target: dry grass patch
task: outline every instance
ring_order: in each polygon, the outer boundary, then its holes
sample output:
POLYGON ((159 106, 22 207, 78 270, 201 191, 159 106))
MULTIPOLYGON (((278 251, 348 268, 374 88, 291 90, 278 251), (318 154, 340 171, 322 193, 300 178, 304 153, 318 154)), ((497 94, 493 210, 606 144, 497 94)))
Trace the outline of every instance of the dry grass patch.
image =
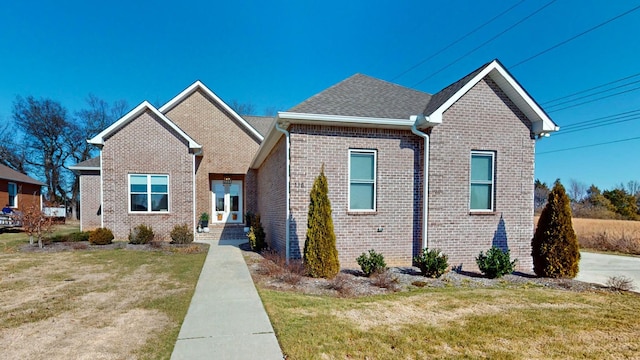
POLYGON ((439 289, 422 289, 411 292, 352 299, 305 295, 264 289, 260 292, 283 350, 290 359, 418 359, 429 358, 456 359, 460 358, 501 359, 634 358, 640 356, 640 345, 637 340, 640 330, 635 314, 640 310, 640 298, 635 294, 618 294, 606 292, 586 292, 578 293, 560 290, 512 288, 473 289, 452 287, 439 289))
POLYGON ((2 359, 108 359, 169 358, 196 284, 205 257, 205 253, 187 254, 158 251, 132 251, 121 249, 34 253, 9 252, 0 254, 0 346, 3 350, 2 359))

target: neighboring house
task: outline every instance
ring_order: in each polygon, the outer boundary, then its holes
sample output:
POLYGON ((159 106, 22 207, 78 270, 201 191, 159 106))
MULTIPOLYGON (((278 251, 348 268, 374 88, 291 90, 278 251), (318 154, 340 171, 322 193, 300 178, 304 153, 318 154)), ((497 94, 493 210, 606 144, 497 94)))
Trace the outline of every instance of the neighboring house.
POLYGON ((245 212, 259 213, 271 247, 287 258, 300 258, 304 245, 310 189, 323 163, 328 182, 339 255, 342 266, 354 265, 356 257, 370 248, 382 253, 390 265, 409 265, 422 247, 439 248, 450 256, 450 264, 475 267, 474 257, 493 245, 510 249, 522 269, 531 269, 530 243, 533 232, 533 193, 535 140, 559 129, 556 125, 496 59, 433 95, 357 74, 323 91, 274 118, 241 117, 200 82, 195 83, 157 110, 146 101, 89 141, 101 149, 100 156, 74 166, 81 174, 81 223, 84 230, 102 226, 111 228, 117 238, 125 238, 133 227, 144 222, 165 237, 174 225, 184 223, 195 229, 200 212, 210 212, 212 228, 244 223, 245 212))
POLYGON ((39 209, 41 208, 41 187, 45 184, 26 175, 12 169, 4 165, 0 164, 0 206, 4 207, 7 204, 16 211, 21 211, 27 207, 34 205, 39 209))

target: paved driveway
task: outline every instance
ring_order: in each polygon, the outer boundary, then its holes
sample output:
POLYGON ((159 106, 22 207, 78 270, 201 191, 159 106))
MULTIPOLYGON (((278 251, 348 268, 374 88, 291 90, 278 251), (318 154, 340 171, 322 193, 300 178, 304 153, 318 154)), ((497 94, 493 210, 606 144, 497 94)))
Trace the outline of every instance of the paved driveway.
POLYGON ((610 255, 594 253, 581 252, 580 270, 576 279, 578 280, 592 283, 605 284, 608 278, 614 276, 624 276, 632 279, 635 287, 633 291, 640 292, 640 257, 633 257, 610 255))

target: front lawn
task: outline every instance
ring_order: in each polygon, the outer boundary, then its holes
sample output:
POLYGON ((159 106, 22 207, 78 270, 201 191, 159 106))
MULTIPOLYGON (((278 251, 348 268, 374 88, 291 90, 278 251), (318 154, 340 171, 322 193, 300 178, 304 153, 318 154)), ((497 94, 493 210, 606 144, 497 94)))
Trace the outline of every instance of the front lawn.
POLYGON ((339 298, 328 296, 318 296, 261 288, 260 293, 284 353, 291 359, 423 359, 427 358, 448 359, 623 359, 640 357, 640 322, 636 321, 640 309, 640 297, 633 293, 614 293, 603 291, 578 292, 547 289, 529 284, 519 287, 470 288, 464 287, 426 288, 399 293, 360 298, 339 298))
MULTIPOLYGON (((105 250, 83 250, 21 252, 20 248, 29 242, 25 234, 19 233, 0 233, 0 344, 3 359, 59 359, 80 358, 147 359, 169 359, 181 325, 189 305, 206 253, 195 248, 171 248, 135 250, 121 248, 105 250)), ((58 227, 57 233, 71 232, 78 229, 71 226, 58 227)))

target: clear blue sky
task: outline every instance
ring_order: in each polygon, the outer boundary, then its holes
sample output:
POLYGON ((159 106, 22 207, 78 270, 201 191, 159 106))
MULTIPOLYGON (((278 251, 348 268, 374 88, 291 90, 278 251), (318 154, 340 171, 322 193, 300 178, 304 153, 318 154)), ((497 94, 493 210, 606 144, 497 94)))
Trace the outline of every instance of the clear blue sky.
MULTIPOLYGON (((640 72, 640 9, 517 67, 516 63, 639 5, 640 1, 557 1, 478 50, 416 86, 423 79, 477 47, 550 1, 525 0, 491 1, 276 1, 100 1, 77 1, 7 1, 0 8, 0 122, 11 121, 11 108, 16 95, 54 98, 72 113, 82 108, 89 92, 109 102, 124 98, 132 108, 144 100, 161 105, 199 78, 223 100, 253 103, 260 112, 270 106, 284 111, 327 87, 357 72, 434 93, 493 58, 498 58, 544 108, 547 101, 640 72), (519 4, 508 13, 402 77, 396 76, 510 7, 519 4)), ((537 142, 536 177, 546 182, 576 180, 606 188, 631 180, 640 180, 640 168, 637 164, 640 140, 553 153, 544 152, 640 136, 640 119, 578 132, 552 136, 537 142)), ((640 108, 640 90, 556 112, 547 107, 550 116, 561 126, 640 108)))

